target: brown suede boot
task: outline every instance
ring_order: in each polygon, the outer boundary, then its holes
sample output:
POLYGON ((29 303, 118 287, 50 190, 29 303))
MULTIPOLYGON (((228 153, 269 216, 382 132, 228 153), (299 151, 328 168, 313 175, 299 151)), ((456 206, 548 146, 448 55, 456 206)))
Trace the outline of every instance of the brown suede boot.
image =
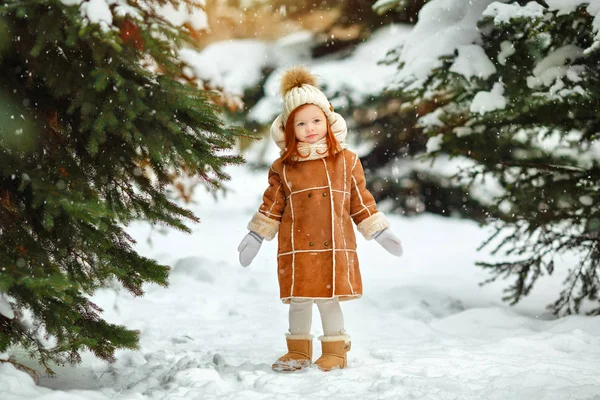
POLYGON ((346 367, 347 363, 347 353, 351 347, 350 337, 346 335, 339 335, 337 336, 323 336, 319 337, 322 344, 322 356, 314 363, 323 371, 330 371, 331 369, 338 368, 342 369, 346 367))
POLYGON ((312 361, 312 343, 313 335, 295 335, 287 334, 286 337, 288 352, 277 360, 272 366, 273 370, 281 372, 287 372, 296 371, 311 365, 312 361))

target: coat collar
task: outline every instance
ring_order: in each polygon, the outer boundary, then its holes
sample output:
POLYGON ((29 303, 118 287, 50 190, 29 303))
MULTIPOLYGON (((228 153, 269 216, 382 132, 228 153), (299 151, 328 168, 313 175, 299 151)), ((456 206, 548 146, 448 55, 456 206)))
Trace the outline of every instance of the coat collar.
MULTIPOLYGON (((298 151, 302 157, 298 157, 293 161, 305 161, 318 159, 327 157, 328 155, 326 138, 324 138, 313 144, 311 144, 302 142, 298 144, 298 151)), ((343 117, 335 112, 332 112, 332 116, 334 120, 331 124, 332 130, 342 149, 346 149, 348 146, 345 140, 347 135, 347 126, 343 117)), ((281 155, 285 152, 285 135, 282 120, 282 115, 280 114, 275 120, 271 127, 271 136, 277 146, 281 149, 280 154, 281 155)))

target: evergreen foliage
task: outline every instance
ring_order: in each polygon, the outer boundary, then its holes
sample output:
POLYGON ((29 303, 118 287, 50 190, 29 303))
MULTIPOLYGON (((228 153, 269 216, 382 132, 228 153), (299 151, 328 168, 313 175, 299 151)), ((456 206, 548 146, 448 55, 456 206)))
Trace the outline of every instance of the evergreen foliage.
POLYGON ((199 221, 191 212, 175 204, 167 195, 173 175, 185 172, 200 177, 207 186, 216 187, 229 176, 222 170, 225 165, 243 161, 237 156, 227 155, 240 131, 223 125, 219 108, 210 102, 210 94, 197 88, 185 78, 176 53, 181 46, 192 43, 188 31, 173 26, 159 15, 161 5, 182 3, 177 0, 106 0, 110 18, 85 13, 91 2, 79 0, 1 0, 0 5, 0 271, 0 293, 4 293, 14 311, 14 318, 0 314, 0 353, 12 346, 26 347, 51 374, 51 363, 79 363, 81 351, 88 350, 103 360, 113 361, 116 348, 136 348, 139 332, 103 321, 100 308, 88 299, 98 289, 114 279, 135 296, 142 296, 144 282, 167 285, 168 267, 136 253, 124 227, 133 220, 143 220, 189 232, 186 221, 199 221))
MULTIPOLYGON (((417 124, 418 117, 436 108, 441 99, 433 98, 422 102, 414 107, 401 107, 403 103, 411 101, 411 97, 396 91, 372 97, 363 104, 353 104, 349 102, 356 130, 362 140, 366 140, 373 144, 373 149, 360 159, 367 173, 368 185, 377 201, 385 201, 390 210, 407 215, 414 215, 426 212, 447 216, 460 216, 482 221, 487 212, 486 205, 467 196, 467 190, 463 185, 428 170, 424 166, 414 162, 414 156, 425 151, 427 139, 421 126, 417 124)), ((429 0, 377 0, 372 3, 371 19, 381 19, 375 26, 382 24, 392 16, 398 21, 412 23, 416 21, 418 13, 429 0), (381 16, 386 16, 384 21, 381 16)), ((394 65, 398 64, 398 49, 391 49, 387 58, 378 62, 394 65)))
MULTIPOLYGON (((356 130, 361 140, 365 140, 373 144, 372 149, 360 159, 367 173, 367 183, 377 202, 386 200, 386 207, 392 211, 406 215, 416 215, 426 212, 446 216, 465 217, 480 221, 488 214, 487 206, 476 199, 469 198, 465 185, 429 170, 425 164, 415 161, 415 156, 426 150, 427 137, 418 123, 418 117, 437 107, 437 99, 424 102, 415 107, 403 107, 402 102, 410 103, 411 98, 401 93, 390 92, 378 97, 373 97, 363 104, 351 105, 356 130)), ((389 62, 393 57, 384 61, 389 62)))
MULTIPOLYGON (((493 247, 493 254, 502 254, 505 261, 477 263, 491 273, 490 281, 507 278, 513 281, 505 290, 504 300, 514 304, 528 294, 538 279, 545 274, 552 274, 557 261, 573 260, 565 255, 575 255, 558 298, 549 308, 556 316, 584 311, 600 316, 600 73, 597 66, 600 60, 600 43, 585 2, 571 12, 563 13, 550 9, 542 2, 528 5, 528 13, 515 14, 510 18, 482 17, 478 25, 482 40, 481 47, 495 68, 491 75, 467 78, 451 67, 460 55, 450 54, 442 58, 443 66, 433 71, 424 84, 415 88, 413 82, 403 81, 398 95, 410 98, 413 109, 436 100, 435 124, 421 124, 430 138, 431 158, 447 155, 468 161, 476 166, 462 170, 457 178, 471 182, 495 182, 501 190, 490 203, 488 222, 496 225, 495 234, 482 245, 493 247), (497 99, 493 107, 481 97, 491 96, 497 99)), ((471 189, 468 194, 472 201, 480 201, 471 189)), ((525 6, 528 1, 514 2, 511 7, 525 6)))
POLYGON ((373 13, 372 7, 372 3, 359 0, 320 0, 316 1, 312 0, 274 0, 270 2, 275 9, 284 5, 288 15, 293 18, 297 15, 316 10, 325 10, 338 9, 340 12, 340 17, 335 23, 343 26, 347 26, 355 24, 363 25, 368 29, 375 29, 384 24, 395 21, 407 21, 411 18, 415 18, 416 12, 423 5, 423 0, 410 0, 406 6, 402 8, 398 7, 391 7, 377 14, 373 13), (394 11, 384 16, 389 11, 394 11))

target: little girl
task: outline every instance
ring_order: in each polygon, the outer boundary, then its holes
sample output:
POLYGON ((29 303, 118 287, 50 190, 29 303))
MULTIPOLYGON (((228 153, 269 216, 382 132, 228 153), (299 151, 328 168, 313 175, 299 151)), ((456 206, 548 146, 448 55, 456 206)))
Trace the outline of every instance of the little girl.
POLYGON ((345 333, 343 317, 339 302, 359 298, 363 293, 352 220, 356 224, 358 230, 367 240, 374 239, 393 255, 402 256, 401 241, 389 230, 389 223, 382 213, 378 211, 373 196, 365 187, 365 177, 360 161, 356 154, 347 149, 345 139, 347 132, 345 120, 335 112, 324 94, 317 88, 315 78, 303 67, 293 67, 282 75, 283 112, 272 123, 271 136, 281 150, 280 157, 271 166, 268 176, 269 186, 264 193, 263 202, 248 225, 249 232, 238 246, 240 264, 245 267, 253 261, 264 239, 271 240, 278 234, 278 276, 281 300, 289 305, 289 332, 286 336, 288 352, 273 364, 273 370, 294 371, 312 364, 312 338, 310 334, 313 302, 317 304, 321 317, 324 335, 319 338, 322 344, 322 356, 314 363, 322 370, 345 367, 347 362, 346 352, 350 350, 350 337, 345 333))

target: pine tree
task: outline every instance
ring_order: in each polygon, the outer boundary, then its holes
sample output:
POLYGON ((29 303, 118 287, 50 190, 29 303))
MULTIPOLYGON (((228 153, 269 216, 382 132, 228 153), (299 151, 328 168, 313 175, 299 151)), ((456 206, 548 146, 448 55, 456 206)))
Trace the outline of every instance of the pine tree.
MULTIPOLYGON (((358 112, 354 112, 354 120, 357 124, 356 129, 362 139, 374 143, 372 150, 360 159, 367 172, 368 184, 377 201, 385 201, 390 210, 407 215, 414 215, 426 212, 446 216, 459 216, 482 221, 487 211, 484 204, 468 197, 466 188, 444 176, 440 176, 421 163, 414 160, 414 156, 424 151, 428 139, 423 130, 417 123, 418 117, 436 108, 438 99, 421 102, 417 107, 402 107, 404 103, 410 101, 411 97, 397 91, 390 91, 374 97, 358 107, 358 112)), ((429 0, 377 0, 372 3, 372 13, 381 16, 394 15, 401 21, 413 23, 418 20, 418 13, 429 0)), ((390 49, 388 57, 379 62, 397 66, 399 49, 390 49)))
POLYGON ((204 184, 215 187, 228 178, 222 167, 242 160, 237 156, 228 154, 241 131, 224 125, 219 108, 210 101, 211 94, 200 90, 182 74, 184 65, 176 58, 179 47, 192 44, 188 31, 171 25, 160 14, 160 6, 192 1, 149 0, 1 0, 0 5, 0 261, 0 292, 14 310, 14 315, 0 315, 0 354, 12 346, 25 347, 51 373, 52 363, 79 363, 81 351, 87 350, 103 360, 113 361, 116 348, 137 348, 139 332, 103 321, 100 308, 88 299, 91 294, 114 279, 135 296, 142 296, 144 282, 167 285, 168 267, 135 253, 133 240, 123 229, 133 220, 143 220, 189 232, 186 223, 199 221, 192 212, 172 202, 167 195, 172 177, 185 172, 201 178, 204 184))
MULTIPOLYGON (((541 276, 553 273, 557 261, 567 254, 576 255, 578 260, 571 264, 561 292, 549 309, 558 316, 584 311, 596 315, 600 314, 600 98, 600 39, 594 27, 600 19, 600 8, 583 1, 577 6, 555 3, 563 9, 554 9, 541 2, 519 1, 510 5, 483 0, 488 6, 479 19, 477 27, 481 40, 440 58, 440 67, 435 69, 420 83, 413 79, 402 79, 398 94, 411 100, 410 107, 415 109, 436 100, 435 110, 419 120, 429 138, 430 157, 450 156, 465 161, 469 166, 456 176, 457 180, 469 182, 469 199, 480 202, 475 190, 482 182, 493 183, 500 189, 489 202, 489 222, 496 225, 495 234, 482 245, 492 247, 492 254, 502 254, 505 261, 477 263, 492 274, 487 283, 504 277, 514 280, 505 290, 504 300, 514 304, 528 294, 541 276), (469 65, 486 65, 470 77, 460 71, 464 61, 469 65)), ((434 7, 471 7, 472 3, 459 4, 433 0, 427 5, 434 7)))

